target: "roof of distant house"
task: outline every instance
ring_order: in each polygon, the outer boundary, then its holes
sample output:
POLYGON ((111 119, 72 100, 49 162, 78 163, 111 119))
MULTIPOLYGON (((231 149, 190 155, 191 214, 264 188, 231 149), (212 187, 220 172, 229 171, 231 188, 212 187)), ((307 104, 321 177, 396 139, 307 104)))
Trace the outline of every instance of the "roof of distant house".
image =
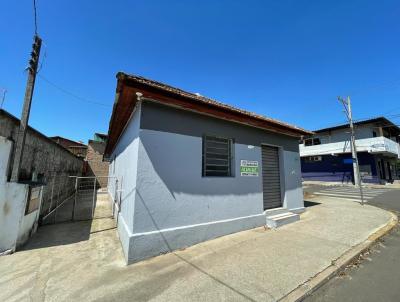
POLYGON ((137 100, 136 92, 143 93, 143 98, 180 108, 239 123, 279 133, 296 137, 312 134, 312 132, 277 120, 231 106, 195 93, 191 93, 175 87, 139 76, 126 74, 120 71, 117 75, 118 82, 117 85, 117 96, 114 105, 109 127, 108 140, 106 151, 107 155, 111 153, 129 118, 136 104, 137 100), (132 89, 125 89, 127 87, 132 89))
POLYGON ((69 143, 71 147, 74 146, 74 147, 78 146, 83 147, 87 147, 87 145, 81 142, 78 142, 64 137, 58 136, 53 136, 48 138, 58 142, 58 140, 62 140, 69 143))
MULTIPOLYGON (((367 119, 355 122, 354 123, 355 128, 369 124, 373 124, 377 127, 391 128, 400 133, 400 129, 398 125, 395 124, 386 118, 381 116, 382 117, 376 117, 371 119, 367 119)), ((349 128, 349 124, 348 123, 346 124, 342 124, 335 126, 314 130, 314 133, 318 133, 336 130, 344 129, 349 128)))
POLYGON ((108 135, 103 133, 95 133, 95 136, 97 136, 103 139, 107 139, 108 135))

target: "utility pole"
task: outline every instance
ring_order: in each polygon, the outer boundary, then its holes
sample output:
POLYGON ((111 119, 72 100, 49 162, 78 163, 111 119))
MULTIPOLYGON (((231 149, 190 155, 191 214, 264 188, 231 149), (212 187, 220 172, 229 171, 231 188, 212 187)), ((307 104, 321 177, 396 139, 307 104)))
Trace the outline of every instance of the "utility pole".
POLYGON ((15 149, 11 179, 14 183, 19 181, 19 175, 22 158, 23 154, 26 135, 32 99, 37 71, 39 60, 41 46, 42 40, 36 33, 34 37, 34 42, 32 46, 31 58, 29 61, 29 65, 27 68, 28 72, 28 76, 24 100, 23 108, 22 112, 21 117, 15 149))
POLYGON ((361 176, 360 172, 356 146, 355 139, 355 134, 352 114, 351 101, 349 96, 348 95, 347 99, 341 98, 343 97, 338 97, 338 100, 343 104, 345 111, 347 117, 349 122, 351 133, 351 144, 352 160, 353 168, 354 180, 354 184, 359 187, 360 190, 361 204, 364 205, 364 200, 363 193, 361 176))

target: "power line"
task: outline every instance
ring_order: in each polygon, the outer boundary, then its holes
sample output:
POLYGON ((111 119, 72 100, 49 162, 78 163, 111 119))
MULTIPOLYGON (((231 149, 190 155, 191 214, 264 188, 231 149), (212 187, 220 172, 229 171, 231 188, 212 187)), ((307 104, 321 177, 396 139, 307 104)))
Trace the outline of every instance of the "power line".
POLYGON ((5 99, 5 98, 7 91, 5 88, 1 88, 3 89, 0 89, 1 90, 3 91, 3 95, 2 96, 0 105, 0 109, 2 109, 5 99))
POLYGON ((40 65, 37 71, 37 75, 40 72, 43 66, 43 64, 45 60, 47 57, 47 48, 46 44, 42 42, 42 44, 44 47, 44 52, 42 56, 42 59, 40 61, 40 65))
POLYGON ((358 95, 363 92, 370 90, 379 90, 385 88, 391 87, 395 87, 399 85, 400 84, 400 80, 394 80, 396 81, 391 81, 373 85, 365 87, 365 86, 361 89, 359 89, 353 90, 351 94, 354 95, 358 95))
POLYGON ((76 99, 84 102, 89 103, 96 105, 107 107, 111 107, 110 105, 94 101, 87 99, 65 89, 49 80, 42 75, 38 73, 38 77, 42 79, 44 81, 60 91, 76 99))
POLYGON ((358 118, 360 119, 355 119, 354 122, 358 122, 365 121, 372 119, 376 119, 382 117, 389 118, 387 119, 392 118, 390 119, 398 118, 400 117, 400 113, 396 113, 398 114, 387 115, 381 114, 383 115, 377 115, 368 117, 358 118))

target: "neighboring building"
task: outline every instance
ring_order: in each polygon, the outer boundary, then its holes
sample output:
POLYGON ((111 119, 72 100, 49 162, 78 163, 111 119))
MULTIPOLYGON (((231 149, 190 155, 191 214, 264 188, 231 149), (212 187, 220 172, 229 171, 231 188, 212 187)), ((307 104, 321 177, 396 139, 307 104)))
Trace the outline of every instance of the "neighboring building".
POLYGON ((86 156, 88 146, 82 143, 83 142, 78 142, 62 137, 58 136, 50 137, 53 140, 62 146, 67 149, 72 153, 81 158, 85 158, 86 156))
POLYGON ((106 143, 108 137, 107 134, 95 133, 94 136, 93 140, 97 142, 102 142, 106 143))
MULTIPOLYGON (((14 250, 25 242, 36 230, 40 214, 48 209, 50 202, 50 195, 43 193, 45 187, 57 176, 59 180, 68 182, 68 175, 80 175, 84 161, 30 126, 27 130, 24 150, 19 177, 19 182, 10 182, 11 172, 13 166, 14 144, 17 140, 20 120, 0 108, 0 252, 7 250, 14 250)), ((66 184, 60 183, 57 195, 61 197, 66 193, 67 188, 66 184)))
MULTIPOLYGON (((302 164, 302 175, 304 180, 328 181, 343 182, 354 182, 353 168, 350 141, 350 129, 348 124, 313 131, 316 133, 313 136, 305 137, 300 147, 300 152, 302 164)), ((360 172, 364 183, 381 183, 392 182, 400 177, 396 168, 396 164, 400 156, 400 128, 384 117, 380 117, 355 123, 355 132, 357 153, 360 166, 360 172)))
POLYGON ((118 179, 120 195, 117 200, 118 230, 124 253, 128 263, 184 247, 216 237, 268 224, 273 227, 299 219, 298 213, 304 211, 298 139, 312 133, 300 128, 223 104, 199 95, 186 92, 167 85, 140 77, 118 73, 117 94, 109 127, 108 142, 104 155, 111 159, 109 175, 118 179))
POLYGON ((95 133, 93 140, 89 140, 86 158, 87 166, 87 170, 85 174, 88 176, 95 176, 97 180, 97 185, 102 188, 107 187, 108 181, 109 166, 109 162, 104 160, 103 158, 106 145, 107 135, 103 135, 95 133))

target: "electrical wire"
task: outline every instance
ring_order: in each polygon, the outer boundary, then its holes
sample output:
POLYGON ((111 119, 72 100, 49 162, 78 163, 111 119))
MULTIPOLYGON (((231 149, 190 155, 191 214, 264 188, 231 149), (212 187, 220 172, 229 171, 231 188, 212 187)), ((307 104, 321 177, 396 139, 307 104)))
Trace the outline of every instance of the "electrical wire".
POLYGON ((107 107, 111 107, 111 105, 106 104, 90 100, 75 94, 60 86, 47 79, 47 78, 40 74, 37 76, 47 83, 60 91, 78 100, 88 103, 101 106, 107 107))
POLYGON ((44 52, 40 61, 40 65, 36 72, 37 76, 38 74, 41 70, 44 62, 47 57, 47 48, 46 44, 42 42, 42 46, 44 46, 44 52))

